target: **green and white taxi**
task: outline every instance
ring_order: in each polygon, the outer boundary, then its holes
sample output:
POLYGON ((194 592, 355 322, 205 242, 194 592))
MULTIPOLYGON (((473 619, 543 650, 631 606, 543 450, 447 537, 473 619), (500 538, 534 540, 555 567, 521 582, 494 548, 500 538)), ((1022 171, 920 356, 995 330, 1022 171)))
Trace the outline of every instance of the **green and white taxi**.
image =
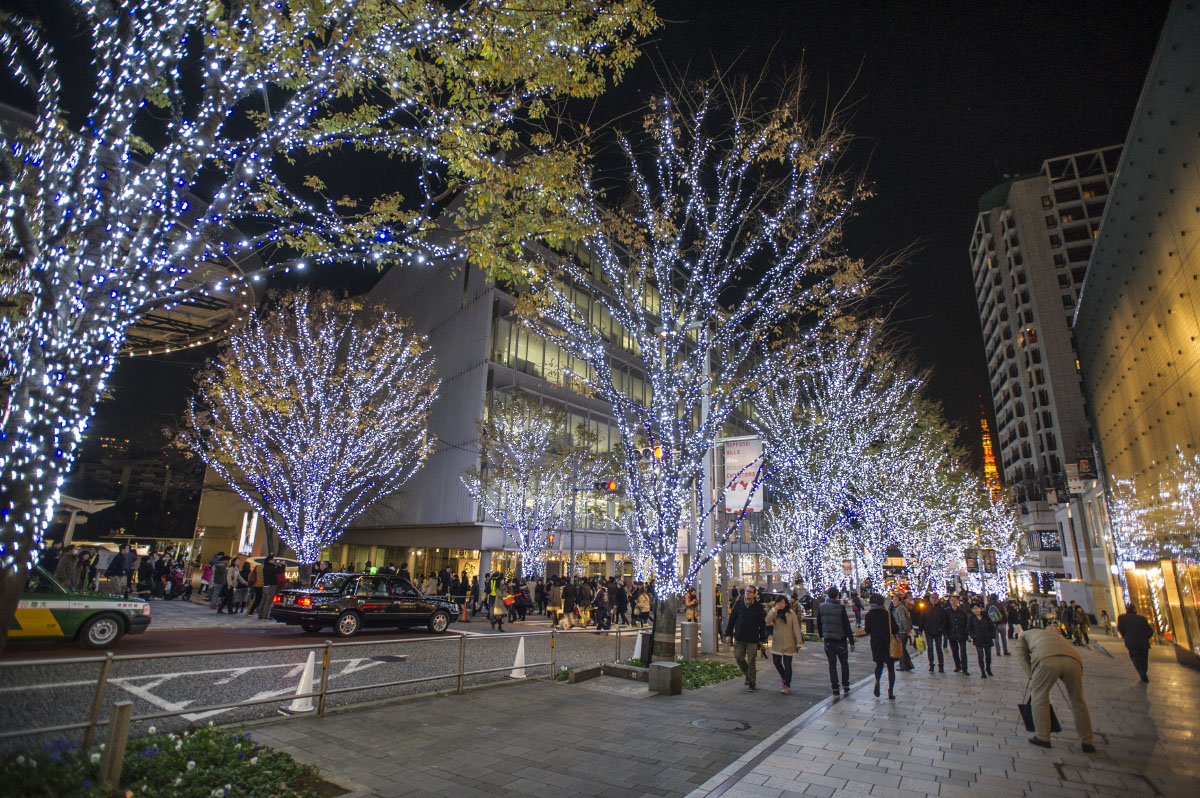
POLYGON ((144 632, 151 620, 149 603, 142 599, 68 590, 41 566, 35 566, 30 574, 8 633, 9 639, 75 639, 85 648, 99 649, 113 645, 126 633, 134 634, 144 632))

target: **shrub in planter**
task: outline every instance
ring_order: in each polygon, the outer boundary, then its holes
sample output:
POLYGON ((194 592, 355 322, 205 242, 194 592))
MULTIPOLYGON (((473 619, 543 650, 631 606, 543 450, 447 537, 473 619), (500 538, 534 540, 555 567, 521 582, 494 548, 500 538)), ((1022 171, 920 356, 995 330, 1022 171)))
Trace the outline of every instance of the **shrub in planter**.
POLYGON ((14 756, 0 764, 0 780, 6 795, 64 798, 236 798, 240 796, 266 796, 286 798, 316 798, 318 785, 323 784, 315 768, 295 761, 290 755, 258 746, 247 733, 236 734, 213 728, 202 728, 179 734, 156 735, 151 727, 151 734, 128 742, 119 786, 103 784, 98 781, 101 752, 81 750, 64 739, 44 746, 42 750, 14 756))

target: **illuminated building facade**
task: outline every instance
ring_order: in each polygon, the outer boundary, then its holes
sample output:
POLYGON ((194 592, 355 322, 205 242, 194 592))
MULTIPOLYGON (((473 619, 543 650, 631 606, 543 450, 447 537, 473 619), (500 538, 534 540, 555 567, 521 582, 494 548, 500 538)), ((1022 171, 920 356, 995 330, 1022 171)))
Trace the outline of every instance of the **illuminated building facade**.
POLYGON ((1122 514, 1117 504, 1106 503, 1104 493, 1117 487, 1117 481, 1130 481, 1148 518, 1183 515, 1149 537, 1159 545, 1139 546, 1136 552, 1116 537, 1123 550, 1114 553, 1111 571, 1117 590, 1135 601, 1141 613, 1154 619, 1162 637, 1175 643, 1179 660, 1200 664, 1200 566, 1196 561, 1196 526, 1193 521, 1198 485, 1180 463, 1194 463, 1200 444, 1200 140, 1200 4, 1177 2, 1172 5, 1130 129, 1088 269, 1074 323, 1083 383, 1092 415, 1102 476, 1083 497, 1089 500, 1091 517, 1108 528, 1110 507, 1114 517, 1122 514), (1176 506, 1163 507, 1164 495, 1176 506))

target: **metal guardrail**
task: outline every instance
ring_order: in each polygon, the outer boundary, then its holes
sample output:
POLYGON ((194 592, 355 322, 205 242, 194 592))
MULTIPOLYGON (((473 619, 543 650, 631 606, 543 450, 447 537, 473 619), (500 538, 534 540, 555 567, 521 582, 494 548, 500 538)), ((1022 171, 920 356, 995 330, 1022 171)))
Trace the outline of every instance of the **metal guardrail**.
MULTIPOLYGON (((320 687, 311 692, 182 709, 134 716, 127 712, 117 714, 125 724, 193 714, 276 703, 281 704, 304 698, 317 698, 317 716, 325 715, 327 696, 456 678, 455 693, 463 693, 465 677, 513 670, 511 666, 473 670, 465 668, 468 635, 459 634, 458 668, 450 672, 366 685, 328 689, 329 666, 334 649, 371 645, 403 644, 414 645, 448 641, 447 637, 372 639, 337 642, 326 639, 323 644, 310 644, 120 655, 109 652, 102 656, 89 656, 65 659, 48 659, 0 661, 0 669, 7 668, 74 665, 101 663, 88 721, 45 727, 0 731, 0 739, 85 730, 83 748, 90 748, 97 729, 110 724, 113 720, 100 718, 112 663, 231 654, 271 653, 302 650, 323 652, 320 687)), ((548 661, 524 663, 525 668, 549 667, 549 678, 555 676, 557 636, 574 634, 598 634, 596 629, 560 630, 552 629, 548 631, 509 633, 483 636, 478 639, 489 640, 550 636, 550 657, 548 661)), ((614 635, 616 659, 620 659, 621 633, 631 631, 618 628, 599 632, 614 635)))

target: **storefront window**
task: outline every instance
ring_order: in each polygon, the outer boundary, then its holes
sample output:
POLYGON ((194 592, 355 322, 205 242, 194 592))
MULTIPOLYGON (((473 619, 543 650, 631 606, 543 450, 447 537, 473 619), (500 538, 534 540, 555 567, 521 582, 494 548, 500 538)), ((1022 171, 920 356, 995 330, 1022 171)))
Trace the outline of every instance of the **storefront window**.
POLYGON ((1179 644, 1189 646, 1193 653, 1200 654, 1200 563, 1176 560, 1173 564, 1179 599, 1179 615, 1182 620, 1182 626, 1179 644))
POLYGON ((1131 600, 1137 608, 1140 614, 1147 616, 1159 635, 1173 643, 1176 639, 1164 589, 1165 585, 1161 567, 1158 563, 1139 563, 1135 568, 1126 570, 1126 580, 1131 600))

